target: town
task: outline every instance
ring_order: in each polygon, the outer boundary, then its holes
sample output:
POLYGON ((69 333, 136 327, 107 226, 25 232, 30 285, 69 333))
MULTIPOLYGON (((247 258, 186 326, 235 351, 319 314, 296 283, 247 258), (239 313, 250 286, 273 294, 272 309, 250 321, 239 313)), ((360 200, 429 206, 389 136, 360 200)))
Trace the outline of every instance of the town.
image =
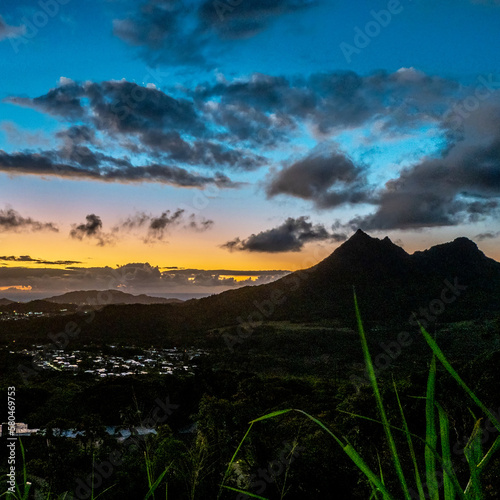
POLYGON ((67 351, 60 349, 48 349, 40 344, 21 351, 9 351, 13 354, 18 353, 31 357, 33 366, 37 370, 46 370, 65 371, 86 374, 101 378, 151 374, 168 375, 177 372, 193 373, 196 366, 195 361, 208 352, 198 349, 179 349, 175 347, 170 349, 142 349, 131 346, 123 347, 109 346, 106 353, 84 346, 81 350, 67 351))

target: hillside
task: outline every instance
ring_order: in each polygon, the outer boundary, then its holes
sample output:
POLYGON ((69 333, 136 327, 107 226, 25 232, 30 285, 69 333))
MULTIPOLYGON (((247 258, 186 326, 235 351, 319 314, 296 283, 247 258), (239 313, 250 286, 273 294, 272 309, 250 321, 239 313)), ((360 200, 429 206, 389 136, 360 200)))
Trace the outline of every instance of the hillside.
POLYGON ((236 323, 239 316, 245 321, 257 319, 261 316, 274 319, 289 319, 308 321, 328 318, 349 319, 353 318, 353 287, 356 291, 366 320, 389 321, 393 319, 407 321, 413 311, 422 316, 421 309, 432 308, 443 319, 470 319, 482 314, 492 314, 500 312, 500 264, 484 255, 471 240, 463 238, 410 255, 386 237, 382 240, 371 237, 359 229, 352 237, 321 262, 311 268, 293 273, 273 283, 230 291, 184 305, 192 308, 192 317, 203 316, 205 321, 236 323), (444 292, 446 304, 438 304, 444 292))
MULTIPOLYGON (((153 343, 179 345, 205 339, 208 331, 216 332, 224 327, 229 327, 232 335, 247 336, 265 320, 280 321, 284 320, 301 323, 334 319, 340 325, 354 326, 353 292, 355 288, 365 323, 390 324, 411 328, 417 325, 413 312, 422 324, 468 320, 500 316, 500 264, 484 255, 471 240, 463 238, 410 255, 387 238, 377 239, 359 231, 328 257, 311 268, 295 272, 269 284, 245 287, 205 298, 177 304, 157 304, 109 305, 97 312, 91 321, 82 321, 81 316, 75 315, 74 320, 82 329, 78 339, 84 342, 90 340, 104 343, 117 341, 148 344, 153 343)), ((10 338, 15 332, 27 340, 47 336, 47 332, 64 329, 67 318, 55 318, 13 326, 7 331, 0 325, 1 337, 10 338)), ((64 301, 75 300, 69 293, 57 299, 64 301)))
POLYGON ((93 290, 87 291, 75 291, 66 293, 61 295, 44 299, 50 302, 61 304, 68 304, 87 305, 102 306, 116 304, 130 305, 131 304, 168 304, 183 303, 178 299, 171 299, 152 297, 143 294, 139 295, 134 295, 116 290, 105 290, 103 291, 93 290))

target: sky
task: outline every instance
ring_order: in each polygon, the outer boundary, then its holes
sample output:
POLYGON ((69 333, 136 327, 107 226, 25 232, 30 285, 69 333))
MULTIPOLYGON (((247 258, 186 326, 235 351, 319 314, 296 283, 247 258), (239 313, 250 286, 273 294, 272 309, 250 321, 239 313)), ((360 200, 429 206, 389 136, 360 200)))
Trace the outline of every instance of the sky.
POLYGON ((176 295, 218 292, 240 286, 270 282, 293 270, 309 267, 327 256, 359 228, 376 237, 388 236, 410 253, 463 236, 472 239, 486 255, 500 261, 500 74, 496 60, 500 39, 500 0, 396 0, 347 2, 324 0, 3 0, 0 9, 0 296, 25 300, 74 290, 118 288, 126 292, 176 295))

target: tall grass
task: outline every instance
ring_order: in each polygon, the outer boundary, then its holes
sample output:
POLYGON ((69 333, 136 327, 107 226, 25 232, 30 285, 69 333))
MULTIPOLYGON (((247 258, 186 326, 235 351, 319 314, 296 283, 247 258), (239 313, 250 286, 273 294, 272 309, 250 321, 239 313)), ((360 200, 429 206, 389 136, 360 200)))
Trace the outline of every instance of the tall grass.
POLYGON ((230 461, 221 484, 221 488, 245 494, 252 498, 266 499, 253 493, 235 488, 226 484, 230 478, 233 464, 243 444, 256 423, 292 412, 298 412, 311 420, 325 431, 339 445, 354 464, 366 477, 372 489, 371 498, 386 500, 419 498, 417 499, 445 500, 466 499, 481 500, 485 497, 482 482, 482 475, 494 454, 500 447, 500 435, 495 440, 485 453, 482 448, 482 440, 481 419, 477 419, 463 453, 469 465, 470 477, 465 487, 458 482, 452 461, 452 449, 449 438, 449 420, 445 411, 436 399, 435 390, 437 369, 436 365, 438 360, 459 386, 479 408, 500 434, 500 421, 497 417, 484 405, 453 368, 431 335, 420 325, 420 330, 432 353, 426 390, 425 421, 426 425, 425 438, 410 432, 395 383, 393 384, 402 424, 399 428, 389 422, 376 376, 368 346, 356 295, 354 294, 355 314, 367 372, 374 395, 380 421, 349 413, 352 417, 361 418, 377 422, 383 427, 386 441, 391 456, 392 466, 398 479, 399 487, 394 491, 389 491, 386 485, 379 459, 379 469, 376 473, 366 462, 346 438, 337 436, 320 420, 300 409, 287 409, 273 412, 253 420, 230 461), (409 472, 403 470, 401 452, 396 448, 393 432, 403 433, 406 439, 413 470, 409 472), (421 472, 413 443, 416 439, 424 445, 424 457, 425 471, 421 472), (441 490, 438 476, 443 478, 441 490))

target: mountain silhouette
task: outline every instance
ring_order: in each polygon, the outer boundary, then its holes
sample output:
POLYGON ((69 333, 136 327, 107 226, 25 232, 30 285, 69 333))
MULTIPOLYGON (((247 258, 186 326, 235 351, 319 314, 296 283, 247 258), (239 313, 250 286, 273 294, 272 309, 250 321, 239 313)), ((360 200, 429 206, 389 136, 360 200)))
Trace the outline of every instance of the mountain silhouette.
MULTIPOLYGON (((169 342, 173 344, 208 338, 207 333, 228 326, 232 342, 237 334, 252 331, 265 321, 313 322, 333 319, 344 325, 354 326, 355 318, 353 294, 355 289, 363 319, 366 323, 391 324, 396 328, 417 328, 417 320, 425 326, 435 321, 443 322, 500 317, 500 263, 485 256, 472 241, 462 238, 421 251, 410 254, 387 238, 382 239, 374 238, 358 230, 353 236, 322 261, 310 268, 294 272, 272 283, 255 286, 248 286, 200 299, 195 299, 177 304, 114 304, 110 301, 97 311, 92 321, 82 321, 81 315, 75 315, 74 321, 81 326, 80 342, 121 342, 154 344, 169 342)), ((0 322, 0 332, 6 328, 10 336, 14 327, 18 328, 26 342, 35 342, 55 329, 63 330, 69 318, 61 316, 47 323, 27 322, 0 322)), ((63 295, 52 299, 68 302, 87 300, 90 293, 96 300, 98 291, 63 295)), ((111 295, 122 301, 121 291, 114 291, 111 295)), ((136 297, 126 299, 137 301, 136 297)))
POLYGON ((359 229, 352 237, 340 246, 328 257, 313 267, 292 273, 270 284, 246 287, 195 301, 188 301, 183 308, 189 309, 191 318, 202 317, 205 323, 231 323, 237 318, 259 317, 259 313, 267 319, 287 319, 305 321, 333 318, 344 319, 353 317, 353 290, 355 290, 364 316, 367 320, 386 321, 408 319, 412 313, 430 307, 443 319, 466 319, 500 311, 500 264, 484 255, 473 242, 466 238, 458 238, 452 242, 435 246, 427 250, 410 254, 387 238, 377 239, 359 229), (443 303, 442 293, 448 303, 443 303))

